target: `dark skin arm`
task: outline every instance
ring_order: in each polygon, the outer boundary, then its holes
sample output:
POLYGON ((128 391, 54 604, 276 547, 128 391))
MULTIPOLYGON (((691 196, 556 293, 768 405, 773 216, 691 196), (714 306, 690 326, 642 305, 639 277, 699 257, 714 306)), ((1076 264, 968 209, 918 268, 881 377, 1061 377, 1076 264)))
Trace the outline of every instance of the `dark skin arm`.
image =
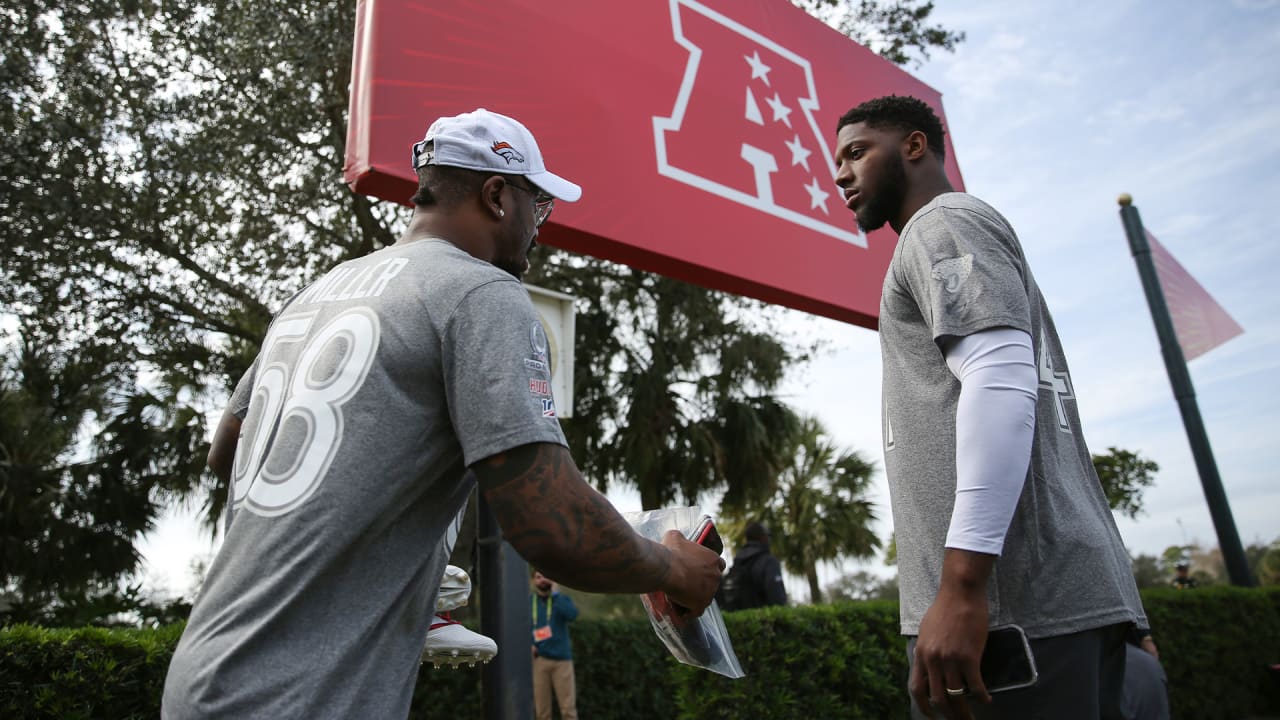
POLYGON ((940 587, 933 603, 922 619, 911 669, 909 689, 919 708, 928 717, 934 717, 934 709, 941 710, 943 717, 961 720, 971 720, 973 716, 968 703, 970 699, 985 703, 992 701, 980 676, 980 662, 989 627, 986 585, 997 556, 949 548, 945 552, 940 587), (966 695, 948 695, 948 689, 967 689, 966 695))
POLYGON ((224 486, 228 485, 233 467, 235 453, 238 443, 242 420, 228 410, 223 415, 215 431, 207 458, 207 465, 224 486))
POLYGON ((639 536, 604 497, 584 480, 565 447, 537 442, 483 459, 471 467, 504 532, 505 538, 522 556, 549 577, 568 586, 590 592, 627 593, 665 592, 672 601, 698 615, 709 605, 720 582, 724 561, 715 552, 686 540, 677 530, 669 531, 660 544, 639 536))

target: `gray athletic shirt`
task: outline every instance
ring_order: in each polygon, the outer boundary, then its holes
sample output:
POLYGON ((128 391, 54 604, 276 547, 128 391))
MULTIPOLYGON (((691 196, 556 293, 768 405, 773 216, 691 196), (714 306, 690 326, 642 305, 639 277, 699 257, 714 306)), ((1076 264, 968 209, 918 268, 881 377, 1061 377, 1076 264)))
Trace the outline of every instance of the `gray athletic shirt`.
POLYGON ((546 338, 524 287, 511 276, 439 239, 394 246, 340 265, 298 295, 275 318, 252 370, 251 401, 243 424, 233 471, 229 528, 174 655, 165 686, 162 715, 166 718, 405 718, 446 559, 440 548, 442 537, 475 484, 465 466, 505 450, 536 441, 565 445, 550 389, 546 338))
POLYGON ((883 286, 879 325, 883 363, 883 433, 899 560, 902 633, 914 636, 939 587, 946 536, 954 505, 956 482, 956 411, 961 385, 947 366, 938 341, 945 336, 964 336, 991 328, 1011 327, 1031 335, 1040 379, 1034 439, 1026 482, 988 587, 991 626, 1019 623, 1031 637, 1051 637, 1123 622, 1145 622, 1130 564, 1083 438, 1070 374, 1053 322, 1010 224, 990 206, 965 193, 946 193, 922 207, 904 227, 883 286))

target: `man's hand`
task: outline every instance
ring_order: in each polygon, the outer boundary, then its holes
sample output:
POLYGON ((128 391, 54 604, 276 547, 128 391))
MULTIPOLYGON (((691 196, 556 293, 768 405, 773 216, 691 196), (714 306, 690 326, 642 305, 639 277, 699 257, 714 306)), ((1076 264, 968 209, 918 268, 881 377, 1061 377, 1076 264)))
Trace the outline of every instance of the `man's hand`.
POLYGON ((922 619, 913 657, 909 689, 919 708, 927 717, 934 718, 934 708, 940 709, 944 717, 959 720, 972 720, 968 699, 988 704, 991 700, 980 675, 980 663, 986 640, 989 623, 985 582, 995 558, 990 555, 947 549, 941 585, 933 603, 922 619))
POLYGON ((662 544, 671 551, 672 559, 669 585, 665 591, 670 601, 687 610, 691 617, 698 617, 711 603, 720 584, 726 562, 714 551, 688 540, 678 530, 670 530, 664 535, 662 544))
POLYGON ((1159 651, 1151 635, 1144 635, 1140 642, 1140 648, 1159 660, 1159 651))
POLYGON ((673 602, 686 603, 699 613, 708 605, 719 583, 719 569, 725 565, 716 553, 683 539, 667 538, 662 544, 639 536, 604 496, 585 482, 565 447, 548 443, 532 443, 478 461, 471 467, 506 539, 522 557, 561 584, 587 592, 639 594, 664 591, 673 602))

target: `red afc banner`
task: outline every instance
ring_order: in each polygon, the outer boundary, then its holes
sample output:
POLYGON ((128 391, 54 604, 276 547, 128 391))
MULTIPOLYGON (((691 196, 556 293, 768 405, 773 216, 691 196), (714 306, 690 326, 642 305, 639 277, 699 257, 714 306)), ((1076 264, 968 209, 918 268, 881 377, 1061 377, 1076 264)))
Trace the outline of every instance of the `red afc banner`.
MULTIPOLYGON (((364 0, 359 3, 345 177, 355 191, 406 204, 416 185, 409 152, 433 119, 483 107, 518 118, 534 132, 550 170, 584 187, 581 201, 560 206, 539 235, 540 242, 872 328, 876 328, 881 284, 897 239, 889 228, 863 236, 834 181, 833 143, 837 119, 853 105, 884 94, 913 94, 942 114, 940 93, 783 0, 635 0, 631 2, 503 0, 455 1, 364 0)), ((964 187, 948 135, 947 171, 955 187, 964 187)))

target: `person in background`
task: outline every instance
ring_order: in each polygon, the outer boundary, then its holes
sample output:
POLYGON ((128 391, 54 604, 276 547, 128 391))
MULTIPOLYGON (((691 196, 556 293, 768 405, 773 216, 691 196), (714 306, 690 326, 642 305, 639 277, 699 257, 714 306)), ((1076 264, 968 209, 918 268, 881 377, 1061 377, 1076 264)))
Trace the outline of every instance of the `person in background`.
POLYGON ((760 522, 753 522, 747 526, 744 533, 746 542, 735 554, 733 565, 721 587, 720 604, 727 610, 739 610, 787 604, 787 595, 780 562, 771 552, 769 531, 760 522))
POLYGON ((1175 568, 1175 576, 1171 582, 1172 587, 1179 589, 1188 589, 1197 587, 1198 583, 1194 578, 1190 576, 1189 570, 1190 564, 1188 560, 1182 559, 1177 562, 1175 568))
POLYGON ((577 720, 575 676, 572 655, 572 647, 568 624, 577 618, 579 611, 569 596, 559 592, 551 579, 535 569, 532 578, 534 593, 532 598, 533 654, 533 684, 536 720, 552 720, 552 695, 558 704, 562 720, 577 720))

